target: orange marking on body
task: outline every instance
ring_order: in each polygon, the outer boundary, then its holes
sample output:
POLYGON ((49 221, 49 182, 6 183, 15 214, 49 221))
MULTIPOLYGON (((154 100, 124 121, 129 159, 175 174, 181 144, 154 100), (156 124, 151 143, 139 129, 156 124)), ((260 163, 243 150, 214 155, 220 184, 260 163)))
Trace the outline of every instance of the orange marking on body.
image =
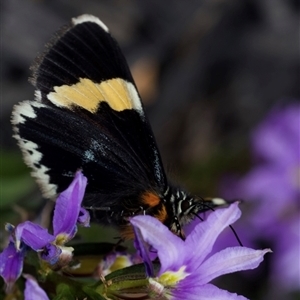
POLYGON ((160 204, 161 200, 158 195, 152 192, 145 192, 141 197, 143 204, 144 204, 150 207, 154 207, 160 204))
POLYGON ((134 239, 134 233, 132 225, 128 224, 128 225, 121 226, 120 230, 121 238, 125 240, 130 240, 134 239))
POLYGON ((163 223, 165 222, 168 216, 165 205, 162 205, 161 208, 157 214, 153 216, 163 223))

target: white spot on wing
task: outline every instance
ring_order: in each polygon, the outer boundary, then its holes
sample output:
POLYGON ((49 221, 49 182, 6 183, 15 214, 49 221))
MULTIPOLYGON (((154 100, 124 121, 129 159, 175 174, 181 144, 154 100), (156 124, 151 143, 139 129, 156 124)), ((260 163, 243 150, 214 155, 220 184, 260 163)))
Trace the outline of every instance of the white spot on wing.
POLYGON ((132 101, 133 108, 138 111, 140 115, 144 116, 143 107, 142 109, 141 101, 136 89, 132 83, 128 82, 126 82, 127 87, 130 97, 132 101))
POLYGON ((98 24, 101 28, 107 32, 109 32, 109 30, 107 26, 98 18, 92 15, 86 14, 84 14, 75 18, 72 18, 72 22, 74 25, 75 26, 82 23, 88 22, 92 22, 98 24))
POLYGON ((41 102, 42 96, 41 91, 39 90, 35 90, 35 94, 34 92, 35 96, 35 100, 39 102, 41 102))
POLYGON ((83 160, 86 162, 96 161, 96 154, 99 152, 101 152, 102 156, 106 156, 106 151, 104 146, 97 141, 96 140, 92 140, 90 145, 90 149, 86 150, 83 155, 83 160))
POLYGON ((11 121, 13 125, 22 124, 24 124, 26 120, 26 118, 30 118, 32 119, 36 117, 36 115, 34 111, 34 107, 38 108, 43 107, 45 107, 46 106, 40 103, 29 101, 24 101, 14 106, 13 110, 12 115, 11 121))
POLYGON ((88 150, 86 150, 83 155, 83 158, 85 162, 94 161, 95 161, 95 156, 93 152, 94 151, 88 150))
POLYGON ((21 138, 17 133, 13 136, 18 142, 18 144, 23 154, 24 161, 32 170, 31 174, 36 180, 41 189, 43 195, 47 198, 53 198, 57 193, 57 186, 53 184, 50 184, 50 176, 46 172, 50 170, 46 166, 39 164, 42 157, 42 153, 38 149, 38 145, 31 141, 21 138))
POLYGON ((57 192, 57 186, 53 184, 50 184, 50 178, 46 171, 50 170, 47 167, 40 164, 41 159, 43 154, 39 150, 37 144, 29 140, 22 138, 19 134, 18 124, 26 124, 27 119, 33 119, 37 116, 34 109, 38 109, 42 107, 48 107, 41 103, 30 101, 24 101, 19 104, 14 106, 11 120, 15 134, 13 137, 17 140, 19 146, 22 152, 25 163, 32 169, 31 175, 35 177, 37 182, 40 187, 43 194, 46 198, 51 198, 55 196, 57 192))

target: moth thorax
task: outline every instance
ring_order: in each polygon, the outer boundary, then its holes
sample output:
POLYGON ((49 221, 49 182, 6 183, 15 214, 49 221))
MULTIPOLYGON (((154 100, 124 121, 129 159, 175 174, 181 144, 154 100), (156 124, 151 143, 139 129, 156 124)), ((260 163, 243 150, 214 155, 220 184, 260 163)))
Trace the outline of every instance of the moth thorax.
POLYGON ((170 221, 169 228, 173 233, 184 239, 185 237, 182 227, 187 224, 193 219, 194 215, 192 214, 193 206, 193 198, 188 195, 183 191, 178 189, 168 188, 164 195, 165 202, 169 208, 170 216, 171 218, 168 220, 170 221))

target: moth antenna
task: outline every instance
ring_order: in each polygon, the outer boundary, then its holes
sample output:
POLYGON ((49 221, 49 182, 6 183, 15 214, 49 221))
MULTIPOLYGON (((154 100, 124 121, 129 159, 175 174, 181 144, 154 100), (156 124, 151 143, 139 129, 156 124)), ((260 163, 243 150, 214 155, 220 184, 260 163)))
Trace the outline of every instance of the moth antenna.
POLYGON ((204 219, 195 213, 194 214, 195 216, 202 221, 204 221, 204 219))
POLYGON ((229 225, 229 226, 233 233, 236 239, 241 247, 244 247, 238 235, 232 225, 229 225))
MULTIPOLYGON (((238 243, 241 247, 244 247, 237 233, 233 227, 234 226, 230 225, 229 226, 235 237, 238 243)), ((207 208, 212 211, 215 211, 215 209, 204 203, 200 203, 207 208)), ((202 221, 203 221, 203 218, 202 218, 198 215, 195 213, 193 213, 194 215, 202 221)))

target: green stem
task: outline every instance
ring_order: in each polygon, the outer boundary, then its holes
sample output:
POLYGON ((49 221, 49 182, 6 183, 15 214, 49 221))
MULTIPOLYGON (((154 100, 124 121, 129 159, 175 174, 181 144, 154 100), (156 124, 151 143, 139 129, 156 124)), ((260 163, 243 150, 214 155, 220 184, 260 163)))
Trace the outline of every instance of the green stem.
POLYGON ((100 285, 96 287, 96 292, 102 295, 113 296, 128 293, 145 293, 147 289, 148 283, 148 279, 142 278, 144 279, 118 280, 114 281, 109 280, 100 285))

